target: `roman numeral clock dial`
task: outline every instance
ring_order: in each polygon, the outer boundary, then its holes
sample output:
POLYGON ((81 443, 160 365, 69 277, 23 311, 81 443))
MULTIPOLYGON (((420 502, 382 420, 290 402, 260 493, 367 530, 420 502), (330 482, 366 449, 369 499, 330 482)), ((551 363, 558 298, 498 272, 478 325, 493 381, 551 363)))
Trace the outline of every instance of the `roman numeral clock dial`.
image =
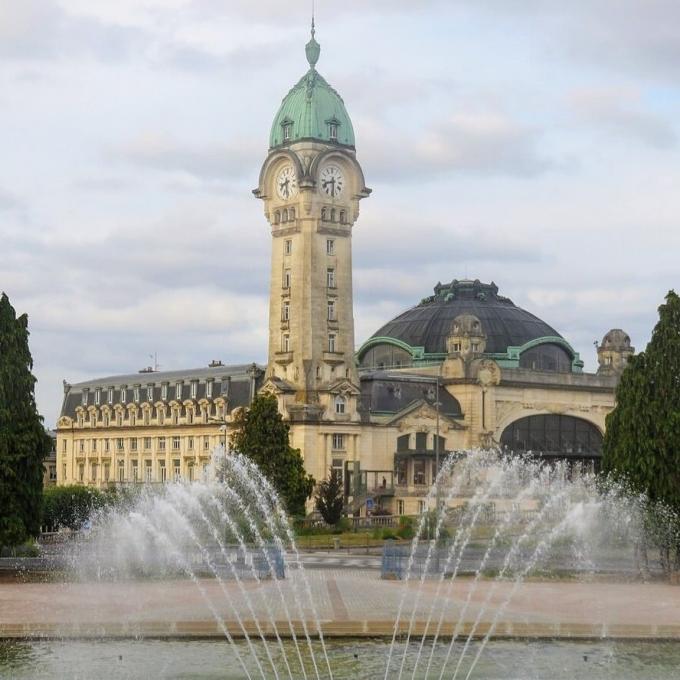
POLYGON ((276 180, 276 190, 279 197, 284 200, 288 200, 296 195, 298 187, 294 168, 289 165, 283 168, 279 173, 276 180))
POLYGON ((320 188, 322 193, 332 198, 336 198, 340 196, 344 188, 345 180, 341 170, 338 166, 330 165, 324 168, 320 174, 320 188))

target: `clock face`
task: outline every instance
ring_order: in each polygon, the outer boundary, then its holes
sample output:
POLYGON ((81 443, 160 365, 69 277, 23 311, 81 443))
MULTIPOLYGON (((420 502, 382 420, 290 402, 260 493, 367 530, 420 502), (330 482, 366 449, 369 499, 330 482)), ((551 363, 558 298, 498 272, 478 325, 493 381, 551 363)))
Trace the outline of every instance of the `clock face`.
POLYGON ((297 194, 297 180, 294 169, 291 165, 287 165, 279 173, 276 180, 276 187, 277 193, 281 199, 287 200, 293 197, 297 194))
POLYGON ((320 187, 322 192, 331 197, 336 197, 340 196, 344 188, 345 180, 341 170, 338 166, 332 165, 328 165, 321 171, 320 178, 320 187))

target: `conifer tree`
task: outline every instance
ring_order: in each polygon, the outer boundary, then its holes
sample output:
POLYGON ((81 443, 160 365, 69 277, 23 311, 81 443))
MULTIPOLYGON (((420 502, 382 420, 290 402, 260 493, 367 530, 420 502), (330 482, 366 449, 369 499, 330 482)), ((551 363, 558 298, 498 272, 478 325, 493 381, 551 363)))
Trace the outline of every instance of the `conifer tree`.
POLYGON ((249 408, 241 411, 236 417, 236 431, 233 436, 232 442, 235 449, 252 460, 272 484, 280 496, 289 514, 293 516, 301 516, 305 514, 305 503, 312 493, 315 483, 314 479, 306 473, 300 451, 291 447, 289 443, 289 425, 284 421, 278 411, 276 397, 269 395, 257 395, 249 408))
POLYGON ((321 515, 326 523, 334 526, 339 522, 342 517, 344 504, 342 476, 338 471, 331 468, 327 479, 321 482, 318 486, 315 498, 315 505, 317 510, 321 515))
POLYGON ((673 291, 669 291, 664 304, 659 307, 659 319, 646 350, 631 358, 616 390, 616 409, 607 417, 603 451, 603 470, 619 477, 624 477, 635 491, 645 493, 653 504, 658 502, 680 511, 680 297, 673 291))
POLYGON ((37 411, 34 395, 35 379, 31 372, 33 365, 28 343, 28 321, 26 315, 17 316, 7 296, 3 293, 0 297, 0 545, 15 545, 39 533, 42 497, 43 461, 49 450, 50 441, 37 411))

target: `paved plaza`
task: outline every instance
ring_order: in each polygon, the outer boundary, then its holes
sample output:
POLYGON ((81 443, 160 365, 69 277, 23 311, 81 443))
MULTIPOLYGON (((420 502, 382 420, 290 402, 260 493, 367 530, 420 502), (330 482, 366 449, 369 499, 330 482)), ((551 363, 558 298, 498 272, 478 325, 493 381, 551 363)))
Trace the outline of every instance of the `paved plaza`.
POLYGON ((220 583, 212 579, 108 583, 0 583, 0 637, 37 636, 108 636, 201 637, 222 636, 221 619, 232 636, 243 636, 243 631, 256 632, 258 624, 266 634, 286 636, 294 631, 316 630, 310 594, 325 636, 368 636, 391 635, 401 600, 403 605, 399 631, 404 634, 410 625, 413 634, 434 633, 441 618, 441 633, 482 636, 491 630, 494 636, 662 638, 680 639, 680 587, 655 583, 585 582, 567 581, 553 582, 529 581, 516 588, 512 582, 477 581, 470 577, 440 582, 436 579, 411 582, 406 588, 401 581, 381 580, 376 569, 306 569, 309 592, 300 572, 292 570, 284 581, 243 582, 242 587, 232 581, 220 583))

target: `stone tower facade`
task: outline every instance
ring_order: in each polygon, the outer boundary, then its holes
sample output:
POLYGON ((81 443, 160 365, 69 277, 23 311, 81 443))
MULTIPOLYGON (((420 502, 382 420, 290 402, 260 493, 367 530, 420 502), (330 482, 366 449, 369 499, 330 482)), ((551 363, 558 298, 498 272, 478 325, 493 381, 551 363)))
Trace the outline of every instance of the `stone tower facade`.
MULTIPOLYGON (((320 48, 313 35, 305 49, 310 68, 284 99, 272 126, 269 152, 263 164, 255 195, 264 201, 264 212, 271 228, 272 240, 267 378, 295 395, 294 404, 305 410, 306 420, 322 416, 322 394, 332 392, 341 382, 356 387, 359 382, 356 375, 352 285, 352 230, 359 214, 359 201, 370 193, 365 184, 362 170, 356 158, 352 125, 341 98, 315 70, 320 48)), ((288 402, 288 412, 296 407, 288 402)))

